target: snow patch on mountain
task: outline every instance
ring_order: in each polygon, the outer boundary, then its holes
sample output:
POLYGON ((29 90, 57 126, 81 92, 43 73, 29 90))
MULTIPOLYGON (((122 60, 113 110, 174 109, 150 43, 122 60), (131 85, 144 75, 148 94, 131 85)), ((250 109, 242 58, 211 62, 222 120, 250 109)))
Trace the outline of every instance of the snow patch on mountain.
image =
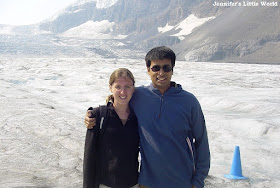
POLYGON ((66 37, 78 37, 82 38, 99 39, 122 39, 126 37, 127 36, 122 35, 114 36, 111 34, 113 30, 113 28, 115 24, 114 22, 109 22, 108 20, 104 20, 102 21, 89 21, 81 25, 68 30, 65 32, 61 34, 61 36, 66 37))
POLYGON ((74 3, 72 4, 75 5, 80 5, 90 2, 95 2, 98 0, 78 0, 74 3))
POLYGON ((210 20, 215 18, 216 17, 198 18, 192 14, 178 24, 174 26, 171 26, 167 24, 165 27, 159 27, 158 30, 159 32, 164 33, 173 29, 178 30, 180 31, 176 34, 170 36, 176 36, 181 40, 182 40, 186 37, 185 36, 190 34, 193 30, 195 28, 201 25, 210 20))
POLYGON ((174 28, 174 26, 170 26, 167 22, 166 26, 162 27, 158 27, 158 32, 164 33, 174 28))
POLYGON ((96 8, 101 9, 107 8, 115 4, 118 0, 96 0, 96 8))
POLYGON ((118 0, 78 0, 78 1, 73 4, 76 5, 80 5, 91 2, 96 2, 96 8, 101 9, 107 8, 115 4, 118 0))
POLYGON ((65 14, 66 13, 70 14, 72 13, 76 13, 83 10, 84 9, 80 9, 72 11, 67 10, 68 7, 75 6, 80 6, 86 3, 95 2, 96 4, 96 8, 99 9, 104 9, 114 5, 114 4, 118 2, 118 0, 77 0, 77 1, 70 5, 66 7, 60 11, 56 13, 49 18, 39 23, 41 23, 50 22, 55 20, 56 19, 61 15, 65 14))

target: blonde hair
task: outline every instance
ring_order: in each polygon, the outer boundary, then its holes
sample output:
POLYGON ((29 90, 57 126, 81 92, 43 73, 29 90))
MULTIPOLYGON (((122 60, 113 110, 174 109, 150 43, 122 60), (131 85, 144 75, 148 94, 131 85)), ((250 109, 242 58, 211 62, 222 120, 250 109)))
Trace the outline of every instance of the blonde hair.
MULTIPOLYGON (((135 83, 134 77, 133 75, 130 70, 129 70, 125 68, 118 68, 120 69, 116 69, 111 75, 109 81, 109 85, 112 86, 116 79, 121 78, 121 77, 124 78, 128 78, 132 80, 133 82, 133 86, 135 83)), ((114 102, 114 98, 112 94, 106 97, 106 103, 110 102, 114 102)))

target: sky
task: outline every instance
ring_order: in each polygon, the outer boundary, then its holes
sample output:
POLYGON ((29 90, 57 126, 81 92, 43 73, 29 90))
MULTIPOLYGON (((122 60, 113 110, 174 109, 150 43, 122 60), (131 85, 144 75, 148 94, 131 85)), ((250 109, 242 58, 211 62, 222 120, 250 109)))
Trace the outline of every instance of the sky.
POLYGON ((54 14, 68 5, 76 1, 77 0, 0 0, 0 24, 15 25, 25 25, 34 24, 44 20, 54 15, 54 14))

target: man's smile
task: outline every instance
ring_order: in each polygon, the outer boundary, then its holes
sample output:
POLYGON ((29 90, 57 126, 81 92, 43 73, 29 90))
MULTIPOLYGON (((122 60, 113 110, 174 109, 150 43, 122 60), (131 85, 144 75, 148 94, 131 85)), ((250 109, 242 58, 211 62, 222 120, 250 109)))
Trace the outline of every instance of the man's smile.
POLYGON ((165 81, 167 79, 164 77, 157 77, 157 80, 160 81, 165 81))

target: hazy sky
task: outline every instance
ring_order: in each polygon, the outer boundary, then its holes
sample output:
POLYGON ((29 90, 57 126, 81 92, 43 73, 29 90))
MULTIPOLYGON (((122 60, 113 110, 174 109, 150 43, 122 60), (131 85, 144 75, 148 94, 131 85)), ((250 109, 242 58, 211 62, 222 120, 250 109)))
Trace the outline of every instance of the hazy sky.
POLYGON ((19 25, 24 25, 37 23, 45 19, 50 17, 63 8, 68 5, 76 1, 77 0, 0 0, 0 24, 19 25))

